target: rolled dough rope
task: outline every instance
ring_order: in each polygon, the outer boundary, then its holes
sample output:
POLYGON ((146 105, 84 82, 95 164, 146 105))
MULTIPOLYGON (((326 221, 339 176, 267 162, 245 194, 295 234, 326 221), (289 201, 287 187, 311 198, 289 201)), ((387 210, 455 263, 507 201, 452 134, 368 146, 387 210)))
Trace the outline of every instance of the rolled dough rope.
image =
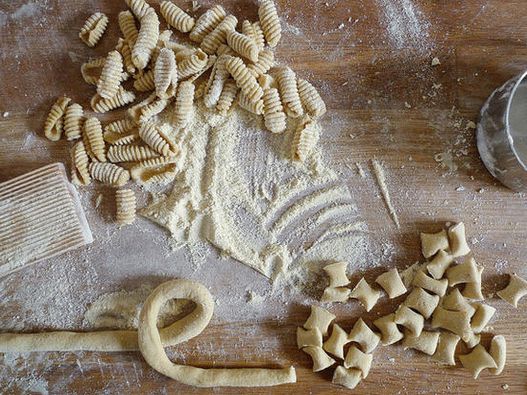
POLYGON ((8 333, 0 334, 0 352, 65 351, 127 351, 139 349, 148 364, 157 371, 184 384, 202 387, 217 387, 221 386, 244 387, 271 386, 296 382, 296 373, 294 367, 278 369, 253 368, 229 369, 207 369, 175 364, 165 355, 164 346, 172 346, 186 341, 198 335, 206 328, 213 314, 214 304, 211 294, 202 284, 186 280, 179 279, 166 282, 154 289, 145 302, 139 317, 138 331, 125 331, 121 330, 93 332, 54 332, 35 334, 24 334, 8 333), (167 327, 159 330, 156 324, 161 307, 170 299, 184 299, 193 301, 196 306, 191 313, 167 327))

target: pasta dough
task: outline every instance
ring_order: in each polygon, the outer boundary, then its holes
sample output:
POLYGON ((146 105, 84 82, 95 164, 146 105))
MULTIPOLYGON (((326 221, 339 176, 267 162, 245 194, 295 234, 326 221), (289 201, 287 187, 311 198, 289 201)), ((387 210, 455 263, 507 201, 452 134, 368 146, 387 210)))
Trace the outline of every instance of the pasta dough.
POLYGON ((208 59, 208 55, 204 52, 199 49, 182 60, 178 64, 178 78, 181 80, 185 79, 197 73, 198 73, 206 67, 208 59))
POLYGON ((495 375, 500 375, 505 367, 506 357, 506 341, 503 335, 499 335, 493 337, 490 344, 489 353, 491 357, 492 357, 496 364, 496 368, 491 368, 490 372, 495 375))
POLYGON ((322 335, 319 329, 317 328, 306 330, 300 327, 297 327, 297 345, 299 349, 307 346, 322 347, 323 341, 322 335))
POLYGON ((402 281, 396 268, 391 269, 391 270, 380 275, 376 278, 375 282, 381 286, 388 295, 389 298, 392 299, 404 294, 407 290, 402 281))
POLYGON ((422 330, 419 336, 414 336, 410 333, 405 335, 402 344, 404 349, 411 348, 424 353, 428 355, 433 355, 436 350, 440 334, 439 332, 434 332, 422 330))
POLYGON ((417 311, 426 319, 430 317, 438 305, 439 303, 440 297, 436 295, 431 295, 422 289, 423 288, 415 287, 402 304, 406 306, 417 311))
POLYGON ((371 366, 373 358, 373 355, 364 353, 354 346, 351 346, 348 351, 345 358, 344 363, 344 367, 348 369, 353 368, 360 370, 362 379, 368 376, 371 366))
POLYGON ((350 289, 345 287, 326 287, 321 298, 321 302, 327 303, 332 302, 339 302, 343 303, 347 301, 350 295, 350 289))
POLYGON ((433 293, 440 296, 444 296, 448 287, 449 283, 446 279, 436 280, 428 276, 422 271, 418 271, 415 275, 412 284, 417 287, 420 287, 433 293))
POLYGON ((380 336, 369 328, 360 317, 353 327, 348 337, 348 340, 359 344, 363 352, 367 353, 371 353, 377 346, 380 340, 380 336))
POLYGON ((455 352, 457 345, 460 341, 460 337, 455 334, 447 332, 441 332, 439 338, 436 350, 433 357, 438 363, 448 365, 455 366, 455 352))
POLYGON ((358 299, 368 312, 374 307, 376 303, 380 296, 380 292, 374 289, 368 284, 363 277, 359 282, 353 289, 350 294, 350 298, 358 299))
POLYGON ((470 252, 470 248, 467 243, 465 233, 465 228, 464 223, 461 222, 455 225, 454 225, 448 229, 448 235, 450 243, 450 254, 454 257, 458 257, 466 255, 470 252))
POLYGON ((79 33, 79 37, 86 45, 90 47, 94 47, 99 41, 106 30, 109 20, 107 16, 103 13, 97 12, 89 17, 85 22, 79 33))
POLYGON ((483 346, 478 345, 468 354, 464 355, 460 355, 459 358, 463 366, 464 367, 470 370, 473 374, 474 379, 477 379, 480 373, 485 369, 491 368, 496 370, 497 366, 491 355, 487 352, 483 346))
POLYGON ((341 287, 345 286, 349 284, 349 280, 346 275, 347 263, 345 262, 339 262, 327 265, 323 268, 324 272, 328 275, 329 279, 329 287, 341 287))
POLYGON ((335 370, 332 380, 332 383, 343 386, 349 389, 354 389, 360 382, 362 378, 362 372, 357 369, 347 369, 342 366, 338 366, 335 370))
POLYGON ((428 263, 426 267, 429 273, 433 278, 437 280, 441 279, 446 271, 449 267, 454 261, 454 257, 449 254, 443 250, 440 250, 430 263, 428 263))
POLYGON ((324 309, 318 306, 312 305, 311 308, 311 313, 304 325, 303 325, 305 329, 318 329, 324 336, 328 333, 328 328, 331 323, 336 317, 336 316, 324 309))
POLYGON ((312 346, 308 346, 301 349, 306 353, 312 358, 313 365, 312 372, 318 372, 326 369, 337 362, 327 354, 321 347, 312 346))
POLYGON ((449 286, 454 286, 463 283, 473 283, 478 281, 478 271, 477 266, 475 261, 473 257, 468 257, 463 263, 450 267, 446 272, 449 284, 449 286))
POLYGON ((339 358, 344 359, 344 347, 348 342, 349 344, 348 335, 345 330, 338 325, 333 323, 331 336, 323 343, 323 349, 329 353, 339 358))
POLYGON ((424 318, 419 314, 413 311, 405 305, 401 305, 396 309, 395 315, 394 322, 399 325, 403 326, 409 330, 413 336, 419 336, 423 330, 424 324, 424 318))
POLYGON ((515 274, 510 275, 509 284, 503 290, 496 292, 499 297, 515 307, 518 307, 518 303, 523 296, 527 295, 527 281, 515 274))
POLYGON ((399 330, 395 321, 395 315, 396 314, 392 313, 376 319, 373 323, 381 332, 381 341, 383 345, 390 345, 395 343, 402 339, 404 335, 399 330))
POLYGON ((421 243, 423 256, 426 258, 430 258, 438 252, 442 250, 448 250, 449 246, 449 243, 446 230, 443 230, 439 232, 434 234, 421 233, 421 243))
POLYGON ((476 303, 475 305, 476 307, 475 312, 471 319, 471 327, 474 333, 479 333, 483 331, 490 321, 494 315, 496 311, 495 307, 481 303, 476 303))

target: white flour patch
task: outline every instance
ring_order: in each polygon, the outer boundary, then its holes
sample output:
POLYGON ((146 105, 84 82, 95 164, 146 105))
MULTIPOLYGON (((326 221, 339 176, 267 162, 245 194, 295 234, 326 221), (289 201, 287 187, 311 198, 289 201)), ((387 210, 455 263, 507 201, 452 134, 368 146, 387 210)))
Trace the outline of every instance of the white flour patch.
POLYGON ((29 18, 34 18, 38 16, 43 10, 43 5, 36 3, 26 3, 21 6, 10 15, 13 20, 19 20, 29 18))

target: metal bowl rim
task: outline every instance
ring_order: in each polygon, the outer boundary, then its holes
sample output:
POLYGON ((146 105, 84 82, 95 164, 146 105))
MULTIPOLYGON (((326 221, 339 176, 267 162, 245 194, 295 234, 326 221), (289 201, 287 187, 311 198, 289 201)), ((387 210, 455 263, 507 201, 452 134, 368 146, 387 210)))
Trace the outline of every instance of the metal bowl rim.
POLYGON ((527 69, 523 73, 518 76, 516 81, 511 91, 507 104, 505 114, 505 127, 507 138, 509 142, 511 150, 516 158, 518 162, 523 169, 523 170, 527 171, 527 164, 521 159, 516 150, 512 136, 510 127, 509 118, 511 105, 517 89, 522 82, 526 79, 527 75, 527 69))

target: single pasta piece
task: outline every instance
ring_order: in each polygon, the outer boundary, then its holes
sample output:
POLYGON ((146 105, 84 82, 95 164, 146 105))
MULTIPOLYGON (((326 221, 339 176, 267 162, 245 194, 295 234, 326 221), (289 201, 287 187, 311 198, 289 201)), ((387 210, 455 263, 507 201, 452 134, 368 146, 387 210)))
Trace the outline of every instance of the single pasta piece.
POLYGON ((226 13, 224 9, 221 5, 216 5, 207 11, 202 15, 198 18, 189 36, 192 41, 200 43, 202 42, 203 38, 213 31, 223 20, 226 16, 226 13))
POLYGON ((140 18, 140 28, 136 42, 132 50, 132 60, 134 64, 139 70, 143 70, 147 65, 157 44, 159 36, 159 20, 156 13, 151 8, 144 16, 140 18))
POLYGON ((147 147, 136 145, 123 145, 119 146, 110 146, 107 155, 108 159, 111 163, 132 162, 138 162, 149 159, 159 156, 157 152, 147 147))
POLYGON ((129 10, 119 12, 118 19, 118 23, 121 31, 128 45, 133 48, 138 36, 139 31, 138 30, 134 16, 129 10))
POLYGON ((376 278, 375 282, 380 285, 387 294, 390 299, 395 298, 407 292, 407 290, 403 283, 399 274, 396 268, 391 269, 391 270, 380 275, 376 278))
POLYGON ((368 284, 363 277, 359 282, 353 289, 350 294, 350 298, 358 299, 368 312, 373 308, 380 296, 380 292, 374 289, 368 284))
POLYGON ((466 283, 462 291, 463 296, 470 299, 479 300, 483 300, 484 298, 482 291, 482 273, 484 269, 482 265, 476 265, 477 272, 475 281, 466 283))
POLYGON ((470 370, 473 374, 474 379, 477 379, 482 370, 490 368, 495 370, 498 366, 492 357, 485 349, 482 345, 478 345, 468 354, 464 355, 460 355, 459 358, 463 366, 464 367, 470 370))
POLYGON ((140 92, 146 92, 151 91, 155 89, 154 70, 149 70, 141 74, 138 74, 136 79, 135 80, 133 85, 134 89, 140 92))
POLYGON ((278 90, 275 88, 268 88, 264 90, 263 103, 263 111, 265 127, 272 133, 281 133, 285 131, 287 126, 286 123, 286 116, 283 110, 283 108, 278 90))
POLYGON ((252 62, 257 62, 258 60, 259 51, 257 46, 255 42, 250 37, 240 33, 234 30, 229 30, 226 37, 227 43, 235 52, 244 57, 248 59, 252 62))
POLYGON ((130 189, 118 189, 115 194, 116 204, 116 221, 120 226, 126 225, 130 225, 135 221, 136 217, 136 198, 134 192, 130 189))
POLYGON ((263 50, 265 46, 265 37, 259 22, 252 23, 248 20, 244 20, 242 24, 242 33, 247 36, 251 38, 257 47, 259 51, 263 50))
POLYGON ((90 47, 94 47, 99 41, 106 30, 109 20, 107 16, 103 13, 97 12, 90 16, 85 22, 79 33, 79 37, 86 45, 90 47))
POLYGON ((499 297, 515 307, 518 307, 518 303, 520 299, 527 295, 527 281, 515 274, 511 274, 509 282, 507 287, 502 290, 497 292, 497 294, 499 297))
POLYGON ((178 172, 178 165, 175 163, 178 157, 160 157, 144 161, 133 167, 130 171, 132 179, 139 185, 144 185, 155 184, 164 185, 169 182, 173 181, 178 172), (159 159, 166 159, 167 164, 154 166, 145 164, 159 159))
POLYGON ((215 53, 221 44, 225 44, 228 31, 235 29, 237 24, 237 18, 232 15, 227 15, 216 28, 204 37, 202 41, 200 46, 203 51, 210 55, 215 53))
POLYGON ((441 279, 446 271, 449 267, 454 261, 454 257, 449 254, 443 250, 440 250, 432 260, 428 263, 426 267, 428 271, 433 278, 437 280, 441 279))
POLYGON ((448 230, 448 235, 450 243, 450 254, 454 257, 458 257, 466 255, 470 252, 470 248, 466 240, 464 223, 462 222, 452 226, 448 230))
MULTIPOLYGON (((306 330, 300 327, 297 327, 297 345, 299 349, 307 346, 322 347, 323 343, 323 339, 321 333, 317 328, 306 330)), ((346 336, 347 338, 347 333, 346 336)))
POLYGON ((318 92, 314 86, 306 80, 299 78, 297 82, 300 99, 306 110, 307 114, 313 117, 320 117, 326 113, 326 106, 323 100, 318 92))
POLYGON ((107 55, 106 61, 103 67, 100 78, 97 85, 97 92, 103 99, 109 99, 115 96, 120 87, 121 77, 123 70, 123 60, 121 55, 118 51, 114 50, 107 55))
POLYGON ((350 289, 345 287, 326 287, 321 298, 321 302, 327 303, 338 302, 343 303, 347 301, 349 297, 350 293, 350 289))
POLYGON ((475 307, 466 300, 458 289, 454 287, 447 295, 443 297, 442 302, 442 307, 448 310, 459 311, 464 311, 468 313, 471 318, 476 311, 476 307, 475 307))
POLYGON ((121 55, 123 60, 124 69, 125 69, 127 73, 134 74, 136 73, 136 68, 132 61, 132 57, 131 48, 127 41, 119 37, 118 42, 116 49, 121 55))
POLYGON ((436 350, 433 356, 434 360, 441 364, 455 366, 455 352, 457 345, 460 341, 460 337, 455 334, 447 332, 441 332, 439 338, 436 350))
POLYGON ((431 325, 432 328, 442 328, 458 335, 465 341, 471 338, 473 333, 470 324, 470 314, 466 311, 450 311, 438 306, 434 312, 431 325))
POLYGON ((128 181, 130 177, 129 172, 125 169, 114 164, 110 163, 92 162, 89 166, 90 175, 94 179, 108 185, 117 187, 125 185, 128 181))
POLYGON ((139 139, 139 135, 136 131, 124 133, 122 134, 109 131, 105 131, 103 135, 104 141, 109 144, 114 145, 127 145, 137 141, 139 139))
POLYGON ((90 117, 85 120, 84 126, 84 132, 86 136, 89 146, 89 150, 93 155, 96 160, 100 162, 106 162, 105 147, 102 128, 100 121, 94 117, 90 117))
POLYGON ((313 305, 311 307, 311 314, 303 325, 305 329, 313 329, 317 328, 321 332, 323 336, 327 335, 328 328, 332 321, 337 317, 323 308, 313 305))
POLYGON ((326 265, 323 269, 329 278, 329 287, 341 287, 345 286, 349 284, 349 280, 346 274, 347 266, 347 262, 337 262, 332 264, 326 265))
POLYGON ((217 105, 222 92, 224 88, 226 82, 229 78, 230 75, 225 66, 225 56, 220 56, 214 65, 209 78, 207 82, 205 90, 205 94, 203 98, 204 103, 207 108, 213 108, 217 105))
POLYGON ((270 47, 272 48, 276 47, 281 38, 281 27, 280 22, 276 8, 275 3, 271 0, 261 0, 258 12, 260 24, 266 40, 270 47))
POLYGON ((56 141, 60 140, 63 132, 64 120, 64 114, 69 103, 70 103, 71 99, 65 96, 58 99, 52 106, 44 123, 44 133, 45 137, 52 141, 56 141))
POLYGON ((332 327, 332 332, 330 337, 325 341, 323 345, 323 349, 327 352, 339 358, 344 359, 344 347, 348 342, 349 344, 348 335, 345 330, 335 323, 332 327))
POLYGON ((345 387, 349 389, 354 389, 360 382, 362 378, 362 372, 358 369, 347 369, 342 366, 337 366, 333 374, 332 383, 345 387))
POLYGON ((463 340, 468 348, 471 349, 473 348, 480 343, 481 339, 481 335, 479 334, 475 334, 472 332, 468 334, 464 340, 463 338, 463 340))
POLYGON ((446 274, 449 284, 449 286, 453 286, 464 283, 473 283, 478 281, 478 270, 477 265, 473 257, 468 257, 463 263, 456 265, 452 266, 447 270, 446 274))
POLYGON ((495 362, 497 366, 496 368, 491 368, 490 371, 493 375, 500 375, 505 367, 506 357, 506 341, 503 335, 499 335, 493 337, 490 344, 489 353, 495 362))
POLYGON ((380 335, 371 330, 364 322, 360 317, 354 325, 351 331, 348 336, 348 340, 359 344, 363 352, 367 353, 371 353, 378 345, 380 341, 380 335))
POLYGON ((115 96, 109 99, 103 98, 97 94, 93 96, 90 102, 92 109, 96 112, 100 113, 104 113, 131 103, 135 100, 135 96, 133 92, 127 91, 121 86, 115 96))
POLYGON ((193 105, 195 90, 195 86, 192 82, 188 81, 182 81, 178 86, 175 99, 173 113, 173 124, 174 128, 179 129, 186 127, 192 116, 193 112, 193 105))
POLYGON ((73 147, 71 153, 72 165, 82 185, 88 185, 91 181, 91 177, 89 171, 89 159, 84 145, 82 141, 78 141, 73 147))
POLYGON ((402 343, 404 349, 411 348, 424 353, 431 356, 436 352, 440 334, 439 332, 422 331, 419 336, 414 336, 410 333, 405 336, 402 343))
POLYGON ((263 96, 263 91, 255 77, 251 74, 241 59, 236 57, 226 56, 225 65, 226 68, 236 82, 242 93, 252 102, 257 103, 263 96))
POLYGON ((160 11, 162 15, 165 19, 169 25, 173 27, 179 31, 185 33, 191 31, 195 24, 195 19, 193 18, 173 3, 169 1, 162 1, 160 4, 160 11))
POLYGON ((379 318, 372 323, 380 330, 381 334, 381 341, 383 345, 390 345, 396 343, 404 337, 403 333, 399 330, 395 321, 395 315, 396 314, 392 313, 385 316, 379 318))
POLYGON ((208 55, 200 49, 199 49, 178 63, 178 77, 180 81, 191 76, 201 71, 207 64, 208 59, 208 55))
POLYGON ((247 65, 248 70, 256 77, 257 77, 266 73, 274 66, 274 54, 271 50, 265 49, 259 52, 258 60, 254 63, 247 65))
POLYGON ((409 330, 413 336, 419 336, 423 330, 424 324, 424 317, 404 305, 400 305, 396 310, 395 315, 394 322, 399 325, 403 326, 409 330))
POLYGON ((344 363, 344 367, 348 369, 351 368, 355 368, 361 371, 362 378, 366 378, 368 376, 371 366, 373 358, 373 355, 364 353, 355 346, 351 346, 348 351, 345 358, 344 363))
POLYGON ((194 82, 206 72, 214 66, 216 62, 218 57, 215 55, 209 55, 206 63, 204 67, 200 70, 192 75, 188 80, 194 82))
POLYGON ((421 241, 422 251, 424 258, 430 258, 438 252, 442 250, 446 251, 449 247, 449 243, 446 230, 442 230, 439 232, 434 234, 420 233, 421 241))
POLYGON ((232 106, 238 94, 239 89, 236 83, 233 79, 228 79, 226 82, 216 105, 216 109, 220 115, 225 116, 232 106))
POLYGON ((422 289, 423 288, 415 287, 402 304, 418 312, 426 319, 430 317, 438 305, 439 303, 440 297, 436 295, 431 295, 422 289))
POLYGON ((156 61, 154 71, 154 83, 157 96, 163 99, 169 98, 167 92, 172 84, 177 81, 177 66, 174 52, 167 48, 162 48, 156 61))
POLYGON ((290 117, 295 118, 299 117, 303 115, 303 109, 299 94, 296 77, 295 73, 288 67, 282 67, 277 73, 276 78, 278 83, 279 89, 286 112, 290 117))
POLYGON ((101 57, 89 61, 82 64, 81 69, 81 73, 83 78, 85 82, 91 85, 97 85, 98 80, 100 76, 102 69, 106 61, 106 57, 101 57))
POLYGON ((82 134, 82 130, 84 118, 84 112, 82 106, 76 103, 72 103, 67 106, 64 117, 64 130, 67 140, 71 141, 80 138, 82 134))
POLYGON ((112 122, 108 124, 103 128, 107 132, 113 132, 117 134, 125 134, 131 132, 137 128, 137 127, 136 123, 132 120, 127 118, 123 118, 112 122))
POLYGON ((316 145, 319 139, 319 132, 314 121, 308 117, 306 115, 298 125, 293 138, 292 147, 292 160, 303 162, 309 157, 316 145))
POLYGON ((475 334, 481 333, 488 324, 494 315, 496 311, 496 309, 490 305, 486 305, 482 303, 476 303, 475 305, 476 307, 475 312, 471 319, 471 328, 475 334))
POLYGON ((440 296, 444 296, 448 287, 449 283, 447 279, 436 280, 431 277, 427 276, 424 271, 418 271, 414 277, 413 282, 412 280, 412 285, 416 287, 420 287, 435 294, 440 296))
POLYGON ((150 147, 160 154, 164 156, 168 156, 175 153, 176 148, 168 137, 164 132, 155 122, 150 121, 141 125, 139 129, 139 135, 142 140, 150 147))
POLYGON ((264 110, 264 103, 262 99, 261 99, 257 101, 253 101, 249 98, 242 92, 240 92, 238 96, 238 103, 239 107, 253 114, 258 115, 262 115, 264 110))
POLYGON ((125 2, 130 9, 132 11, 136 18, 140 19, 144 17, 150 10, 154 11, 153 10, 145 0, 125 0, 125 2))
POLYGON ((336 363, 336 361, 328 355, 326 353, 321 347, 308 346, 301 349, 312 358, 313 366, 313 372, 318 372, 326 369, 336 363))

